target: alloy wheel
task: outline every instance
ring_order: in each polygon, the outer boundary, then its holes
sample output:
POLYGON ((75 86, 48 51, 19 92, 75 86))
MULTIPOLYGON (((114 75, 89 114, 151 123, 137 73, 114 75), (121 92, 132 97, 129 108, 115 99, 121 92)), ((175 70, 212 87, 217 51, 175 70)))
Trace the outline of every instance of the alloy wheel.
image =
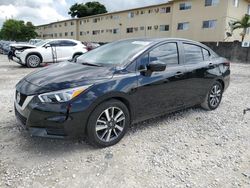
POLYGON ((28 62, 31 68, 32 67, 37 67, 40 63, 40 58, 39 57, 35 55, 32 55, 28 57, 28 62))
POLYGON ((120 136, 124 129, 125 125, 125 115, 123 111, 120 108, 116 107, 112 107, 105 109, 98 118, 96 122, 96 126, 95 128, 97 136, 101 141, 106 142, 110 142, 116 139, 120 136))
POLYGON ((222 94, 222 90, 220 86, 217 84, 216 84, 212 87, 209 97, 209 102, 212 107, 215 107, 219 105, 221 98, 222 94))

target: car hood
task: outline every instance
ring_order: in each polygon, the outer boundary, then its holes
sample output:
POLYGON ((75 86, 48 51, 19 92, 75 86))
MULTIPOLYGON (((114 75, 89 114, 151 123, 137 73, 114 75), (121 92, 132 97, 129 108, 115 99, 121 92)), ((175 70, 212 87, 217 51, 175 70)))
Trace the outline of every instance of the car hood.
POLYGON ((66 62, 53 65, 41 69, 32 73, 27 76, 17 84, 17 89, 21 92, 27 95, 32 95, 47 92, 59 90, 76 87, 80 86, 93 84, 104 81, 104 80, 111 79, 114 73, 115 68, 111 67, 101 67, 91 66, 74 63, 66 62), (25 84, 20 84, 25 82, 25 84))
POLYGON ((35 48, 36 46, 35 45, 27 44, 11 44, 10 47, 17 49, 30 48, 35 48))

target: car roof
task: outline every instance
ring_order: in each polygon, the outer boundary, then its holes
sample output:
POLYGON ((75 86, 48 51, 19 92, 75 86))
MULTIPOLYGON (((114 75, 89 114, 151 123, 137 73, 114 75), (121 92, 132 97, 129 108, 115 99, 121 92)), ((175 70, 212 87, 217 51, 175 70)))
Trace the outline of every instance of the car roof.
POLYGON ((50 41, 48 42, 55 41, 60 41, 65 40, 75 42, 81 42, 73 39, 68 39, 64 38, 66 39, 62 38, 60 39, 47 39, 44 41, 50 41))
POLYGON ((168 41, 180 41, 192 43, 196 44, 194 43, 201 45, 199 44, 203 45, 199 42, 188 39, 180 38, 130 38, 128 39, 122 39, 119 41, 138 41, 149 42, 153 44, 154 43, 158 43, 168 41))

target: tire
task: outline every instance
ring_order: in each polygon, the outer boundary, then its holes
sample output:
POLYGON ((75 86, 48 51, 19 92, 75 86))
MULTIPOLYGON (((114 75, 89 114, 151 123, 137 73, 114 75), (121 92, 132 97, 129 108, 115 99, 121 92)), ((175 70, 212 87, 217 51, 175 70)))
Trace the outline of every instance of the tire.
POLYGON ((82 55, 83 54, 77 54, 73 56, 72 61, 73 62, 75 63, 78 57, 82 55))
POLYGON ((87 125, 87 135, 89 143, 93 145, 93 146, 102 147, 106 147, 114 145, 120 141, 123 137, 125 134, 130 123, 130 115, 128 109, 125 104, 121 102, 118 100, 110 100, 100 104, 91 114, 87 125), (109 114, 107 117, 107 113, 109 114))
POLYGON ((223 89, 222 84, 220 82, 216 81, 209 90, 204 101, 201 105, 201 106, 203 109, 211 111, 211 110, 215 110, 219 106, 222 99, 223 89))
POLYGON ((31 68, 35 68, 39 66, 40 66, 41 62, 41 58, 37 55, 34 54, 30 55, 26 58, 26 63, 27 67, 31 68))

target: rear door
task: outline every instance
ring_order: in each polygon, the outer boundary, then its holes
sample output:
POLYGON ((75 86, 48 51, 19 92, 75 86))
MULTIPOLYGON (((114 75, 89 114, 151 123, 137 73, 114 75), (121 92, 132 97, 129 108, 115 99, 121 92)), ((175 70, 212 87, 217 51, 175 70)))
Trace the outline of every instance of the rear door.
POLYGON ((77 43, 74 42, 69 40, 63 40, 61 43, 61 57, 63 61, 66 60, 70 60, 73 58, 74 52, 77 50, 75 50, 77 46, 77 43))
POLYGON ((180 57, 179 53, 178 42, 169 42, 157 46, 141 56, 137 61, 138 69, 147 69, 147 65, 152 61, 158 61, 166 64, 166 70, 161 72, 157 72, 139 71, 138 80, 138 87, 136 92, 137 100, 136 110, 137 114, 139 120, 144 119, 183 107, 184 104, 182 98, 183 92, 183 88, 185 84, 184 74, 185 72, 185 68, 180 62, 180 57))
POLYGON ((202 102, 209 88, 213 78, 210 75, 209 71, 215 66, 211 61, 210 54, 209 50, 206 49, 196 44, 185 42, 181 43, 183 44, 182 48, 184 53, 184 61, 187 72, 187 77, 186 81, 187 85, 185 87, 186 92, 185 99, 187 105, 193 105, 198 104, 202 102))

